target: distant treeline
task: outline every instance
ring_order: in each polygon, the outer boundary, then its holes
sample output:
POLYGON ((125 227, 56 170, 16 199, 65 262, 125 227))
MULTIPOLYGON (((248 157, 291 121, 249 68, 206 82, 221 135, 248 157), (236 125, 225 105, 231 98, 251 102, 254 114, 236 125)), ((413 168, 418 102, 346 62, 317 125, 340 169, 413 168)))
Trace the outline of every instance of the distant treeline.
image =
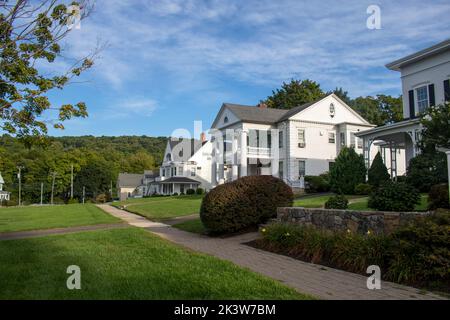
POLYGON ((50 137, 49 142, 45 147, 37 146, 26 148, 19 140, 8 135, 2 135, 0 139, 0 171, 5 181, 5 189, 11 192, 12 204, 17 203, 19 182, 18 175, 18 166, 22 167, 22 201, 29 203, 39 203, 41 194, 41 183, 43 183, 44 203, 48 203, 50 200, 53 177, 55 177, 54 192, 55 202, 67 201, 70 197, 72 164, 74 175, 74 198, 81 199, 83 187, 85 187, 86 199, 94 199, 99 195, 109 193, 112 184, 114 194, 118 172, 141 173, 146 169, 155 169, 160 165, 168 138, 162 137, 133 136, 105 137, 84 136, 78 137, 50 137))

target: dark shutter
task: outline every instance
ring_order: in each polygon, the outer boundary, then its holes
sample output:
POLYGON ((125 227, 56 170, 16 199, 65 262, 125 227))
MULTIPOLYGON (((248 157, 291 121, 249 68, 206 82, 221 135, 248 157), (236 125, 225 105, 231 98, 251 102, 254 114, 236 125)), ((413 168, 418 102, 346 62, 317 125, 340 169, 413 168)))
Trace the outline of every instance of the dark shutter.
POLYGON ((431 106, 435 106, 435 95, 434 84, 430 84, 428 87, 429 97, 429 105, 431 106))
POLYGON ((415 109, 414 96, 414 92, 415 91, 411 90, 409 92, 409 115, 410 119, 416 118, 415 117, 415 109))
POLYGON ((445 80, 444 83, 444 91, 445 101, 449 101, 450 103, 450 80, 445 80))

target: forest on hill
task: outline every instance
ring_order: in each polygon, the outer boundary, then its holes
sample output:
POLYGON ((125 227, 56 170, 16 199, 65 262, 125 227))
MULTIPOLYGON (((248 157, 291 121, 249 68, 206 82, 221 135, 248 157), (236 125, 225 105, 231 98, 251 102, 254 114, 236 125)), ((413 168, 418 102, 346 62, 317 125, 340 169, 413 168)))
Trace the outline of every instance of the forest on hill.
POLYGON ((106 136, 99 137, 89 136, 67 137, 49 137, 47 145, 28 148, 16 138, 3 134, 0 138, 0 171, 5 181, 5 189, 11 193, 11 204, 17 203, 18 197, 19 177, 18 179, 19 166, 21 170, 22 194, 22 203, 39 203, 41 194, 41 184, 43 184, 43 195, 44 203, 49 203, 51 195, 52 182, 54 177, 54 192, 55 202, 67 201, 70 196, 72 165, 74 180, 74 198, 81 199, 83 187, 85 187, 86 197, 94 199, 99 194, 110 193, 111 183, 115 194, 115 185, 119 172, 141 173, 145 170, 158 168, 162 160, 166 144, 167 137, 129 136, 110 137, 106 136))

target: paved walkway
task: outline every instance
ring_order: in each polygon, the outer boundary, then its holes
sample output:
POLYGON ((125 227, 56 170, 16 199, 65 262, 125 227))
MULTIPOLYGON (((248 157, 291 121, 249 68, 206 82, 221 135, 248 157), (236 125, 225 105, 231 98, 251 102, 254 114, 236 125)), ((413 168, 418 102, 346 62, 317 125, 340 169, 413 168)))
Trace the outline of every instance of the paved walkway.
POLYGON ((114 229, 128 227, 128 225, 124 223, 117 223, 113 224, 102 224, 96 225, 82 226, 62 228, 56 228, 44 230, 21 231, 15 232, 0 233, 0 240, 11 240, 31 238, 40 237, 49 235, 64 234, 74 233, 84 231, 92 231, 99 230, 114 229))
POLYGON ((131 225, 143 228, 163 238, 193 250, 209 254, 229 261, 280 281, 302 293, 307 293, 322 299, 359 299, 363 300, 384 299, 443 299, 442 297, 413 288, 387 282, 382 282, 382 290, 368 290, 366 286, 366 277, 356 274, 300 261, 295 259, 253 248, 243 244, 255 239, 258 235, 257 233, 250 233, 229 238, 213 238, 183 231, 161 223, 152 222, 140 216, 106 205, 98 205, 104 210, 114 216, 122 219, 131 225))
POLYGON ((183 223, 188 221, 195 220, 199 218, 199 214, 197 213, 198 214, 194 214, 186 216, 177 217, 170 219, 168 219, 161 221, 162 223, 173 226, 173 225, 183 223))

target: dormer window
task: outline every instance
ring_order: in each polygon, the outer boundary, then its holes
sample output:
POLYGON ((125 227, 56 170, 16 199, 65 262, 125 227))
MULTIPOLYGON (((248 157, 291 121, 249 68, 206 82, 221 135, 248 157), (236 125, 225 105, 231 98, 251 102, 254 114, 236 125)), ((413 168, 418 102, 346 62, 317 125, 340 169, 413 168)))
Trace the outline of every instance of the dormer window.
POLYGON ((171 161, 171 155, 169 152, 166 156, 166 161, 171 161))
POLYGON ((227 116, 225 116, 223 121, 225 124, 229 122, 229 120, 227 116))

